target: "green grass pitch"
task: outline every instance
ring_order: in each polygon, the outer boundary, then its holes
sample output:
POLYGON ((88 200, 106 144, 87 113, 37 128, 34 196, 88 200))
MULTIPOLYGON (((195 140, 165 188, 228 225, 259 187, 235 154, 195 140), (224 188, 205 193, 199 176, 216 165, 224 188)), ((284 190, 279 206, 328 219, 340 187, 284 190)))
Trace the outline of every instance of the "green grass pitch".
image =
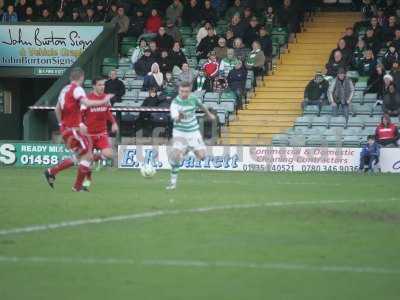
POLYGON ((138 171, 109 169, 94 173, 94 182, 91 193, 71 193, 71 186, 75 174, 73 169, 58 176, 55 191, 49 189, 39 169, 22 169, 0 168, 0 300, 76 300, 120 299, 157 300, 203 299, 256 300, 264 299, 329 300, 396 300, 400 299, 400 199, 399 176, 395 175, 254 173, 195 171, 180 172, 178 191, 165 191, 169 172, 158 172, 153 179, 143 179, 138 171), (56 223, 55 227, 35 227, 29 232, 17 232, 9 230, 56 223), (81 223, 62 223, 81 219, 81 223))

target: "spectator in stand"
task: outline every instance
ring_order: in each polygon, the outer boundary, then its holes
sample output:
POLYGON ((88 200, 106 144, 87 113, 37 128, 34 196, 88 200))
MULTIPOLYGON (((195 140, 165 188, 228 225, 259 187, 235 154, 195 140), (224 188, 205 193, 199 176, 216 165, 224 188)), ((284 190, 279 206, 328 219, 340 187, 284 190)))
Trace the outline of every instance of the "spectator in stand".
POLYGON ((121 98, 124 96, 125 92, 125 86, 123 82, 124 81, 119 80, 117 76, 117 72, 114 68, 114 70, 110 71, 109 78, 105 83, 105 93, 109 94, 113 94, 114 96, 111 100, 111 104, 113 105, 114 103, 121 102, 121 98))
POLYGON ((86 19, 85 17, 84 22, 89 23, 93 23, 97 22, 96 20, 95 11, 93 7, 88 7, 86 10, 86 19))
POLYGON ((360 155, 360 165, 359 170, 361 171, 368 172, 374 172, 377 168, 379 162, 380 152, 380 147, 378 143, 376 143, 374 135, 369 135, 371 136, 368 136, 367 144, 362 148, 360 155))
POLYGON ((203 70, 200 70, 197 77, 196 76, 195 86, 195 90, 198 91, 205 91, 206 89, 206 84, 205 86, 206 80, 206 78, 203 70))
POLYGON ((163 85, 162 96, 169 100, 169 101, 176 97, 177 93, 176 83, 173 77, 172 73, 168 72, 165 75, 165 77, 163 85))
POLYGON ((35 0, 34 3, 33 7, 34 11, 34 15, 37 16, 43 15, 42 14, 42 12, 45 7, 46 7, 43 0, 35 0))
POLYGON ((354 50, 352 55, 352 59, 351 66, 353 70, 357 70, 359 66, 366 50, 365 44, 364 40, 360 39, 357 44, 354 50))
MULTIPOLYGON (((153 114, 150 112, 141 112, 137 121, 138 125, 138 127, 143 129, 143 136, 147 137, 148 136, 152 136, 153 124, 153 114)), ((161 101, 158 96, 157 91, 159 91, 155 88, 152 88, 148 89, 149 94, 148 96, 143 102, 141 106, 143 108, 151 108, 158 107, 161 101)))
POLYGON ((212 23, 213 25, 217 23, 218 17, 216 12, 212 6, 210 0, 204 0, 204 5, 201 11, 200 10, 201 19, 212 23))
POLYGON ((218 37, 215 33, 213 28, 209 28, 208 31, 208 35, 204 38, 202 39, 200 43, 197 47, 196 53, 198 59, 205 59, 211 51, 213 51, 216 46, 217 48, 218 42, 218 37))
POLYGON ((258 40, 261 46, 261 48, 265 56, 266 62, 266 71, 268 71, 268 65, 271 61, 272 63, 272 40, 268 32, 264 26, 261 26, 259 30, 259 36, 258 40))
POLYGON ((216 35, 216 31, 215 30, 210 22, 205 22, 203 26, 198 30, 196 38, 197 42, 197 45, 199 45, 202 39, 208 36, 208 33, 211 28, 213 30, 215 35, 216 35))
MULTIPOLYGON (((167 26, 165 29, 167 35, 171 36, 172 37, 174 42, 176 41, 181 42, 182 40, 182 38, 178 28, 176 26, 171 20, 167 20, 166 24, 167 26)), ((169 48, 168 50, 170 50, 169 48)))
POLYGON ((264 12, 265 26, 270 29, 271 29, 277 25, 277 17, 274 10, 273 6, 268 6, 266 11, 264 12))
POLYGON ((172 37, 166 33, 165 28, 166 27, 160 27, 158 31, 158 33, 155 39, 156 44, 159 51, 168 50, 168 51, 173 47, 174 41, 172 37))
POLYGON ((391 41, 395 38, 395 32, 398 27, 396 17, 394 16, 390 16, 388 20, 388 25, 384 28, 383 35, 383 39, 386 45, 389 45, 391 41))
POLYGON ((131 23, 130 24, 129 34, 133 36, 138 37, 142 35, 143 33, 146 22, 146 19, 144 15, 144 12, 140 10, 135 10, 135 15, 130 20, 131 23))
POLYGON ((213 89, 212 91, 216 93, 223 93, 228 87, 228 83, 224 76, 220 76, 220 75, 216 77, 213 82, 213 89))
POLYGON ((245 68, 244 69, 243 64, 240 60, 236 60, 236 65, 230 70, 228 75, 227 78, 229 88, 235 93, 236 97, 236 106, 242 109, 243 107, 243 103, 242 99, 245 93, 245 88, 247 76, 247 72, 245 68))
POLYGON ((145 47, 143 56, 136 62, 134 66, 136 74, 140 77, 138 78, 142 78, 151 71, 151 66, 156 62, 155 58, 151 55, 151 51, 150 48, 146 48, 145 47))
POLYGON ((378 8, 377 10, 377 14, 376 16, 378 23, 381 28, 385 28, 387 25, 387 21, 388 21, 386 16, 384 14, 384 10, 382 8, 378 8))
POLYGON ((244 38, 245 44, 249 47, 251 47, 252 43, 257 40, 259 39, 259 32, 260 26, 256 17, 252 17, 250 20, 249 24, 245 32, 244 38))
POLYGON ((223 73, 222 72, 226 74, 228 73, 238 65, 238 63, 240 60, 235 57, 235 54, 233 49, 228 49, 227 52, 227 57, 221 60, 219 69, 221 73, 223 73))
POLYGON ((206 79, 204 84, 205 86, 205 90, 212 93, 214 80, 217 75, 218 75, 219 67, 215 52, 210 52, 208 56, 208 58, 207 62, 203 65, 203 69, 204 73, 206 79))
POLYGON ((150 47, 151 54, 154 59, 158 59, 159 58, 161 54, 157 46, 156 41, 153 40, 149 42, 149 49, 150 47))
POLYGON ((394 84, 395 84, 397 92, 399 92, 400 94, 400 71, 399 62, 394 62, 391 70, 390 75, 392 76, 394 84))
POLYGON ((80 15, 79 10, 78 8, 74 8, 72 11, 72 17, 71 21, 77 23, 82 22, 80 15))
POLYGON ((144 17, 147 18, 152 14, 152 3, 151 5, 150 0, 139 0, 138 2, 140 3, 136 4, 136 10, 139 10, 143 12, 144 13, 144 17))
POLYGON ((169 55, 171 60, 171 63, 173 67, 176 66, 180 68, 184 63, 187 63, 187 60, 185 55, 181 49, 180 47, 180 43, 179 42, 175 42, 173 46, 172 50, 169 55))
POLYGON ((348 48, 350 53, 352 53, 353 52, 355 47, 356 47, 357 41, 358 40, 354 33, 353 28, 351 27, 347 27, 346 30, 345 34, 342 39, 345 41, 346 48, 348 48))
POLYGON ((33 10, 31 6, 29 6, 26 8, 26 12, 24 21, 27 22, 34 22, 34 19, 33 10))
POLYGON ((352 58, 352 54, 351 50, 347 47, 345 40, 343 38, 338 41, 337 48, 333 49, 331 52, 331 54, 329 60, 333 60, 334 53, 337 51, 340 51, 342 55, 342 59, 343 59, 345 64, 348 65, 351 63, 352 58))
POLYGON ((397 52, 398 51, 399 53, 400 49, 400 28, 397 28, 395 31, 395 36, 391 44, 395 46, 397 52))
POLYGON ((198 12, 200 11, 200 7, 197 0, 190 0, 188 4, 185 5, 183 12, 183 16, 182 16, 184 24, 185 24, 194 28, 199 24, 201 20, 201 16, 198 12))
MULTIPOLYGON (((16 6, 15 10, 17 14, 19 22, 20 21, 24 21, 26 18, 26 8, 28 7, 27 0, 20 0, 16 6)), ((1 12, 0 14, 1 16, 1 12)))
POLYGON ((125 14, 125 9, 123 6, 119 6, 117 10, 117 14, 111 21, 112 24, 117 24, 118 26, 118 36, 119 44, 121 44, 123 37, 125 37, 127 33, 129 28, 130 20, 125 14))
POLYGON ((67 18, 64 11, 62 10, 58 10, 54 16, 53 19, 54 22, 66 22, 67 20, 67 18))
POLYGON ((159 66, 157 63, 153 63, 151 67, 151 71, 144 77, 143 88, 142 86, 142 91, 148 91, 151 89, 155 89, 158 91, 162 91, 164 77, 160 70, 159 66))
POLYGON ((161 51, 161 55, 157 62, 160 68, 160 70, 163 74, 165 77, 166 73, 172 73, 173 67, 172 63, 167 50, 166 51, 165 49, 161 51))
POLYGON ((2 23, 13 23, 18 22, 18 17, 16 11, 15 13, 14 5, 11 4, 7 6, 7 11, 2 14, 2 19, 1 17, 2 23))
POLYGON ((95 18, 96 22, 104 22, 106 17, 106 13, 105 4, 103 0, 99 0, 96 4, 95 9, 95 18))
POLYGON ((294 40, 294 36, 295 34, 298 30, 299 25, 298 20, 298 16, 296 12, 296 9, 292 3, 291 0, 283 0, 283 4, 278 12, 278 23, 279 23, 281 27, 285 27, 288 28, 289 32, 289 40, 290 42, 294 40))
POLYGON ((371 49, 374 53, 374 55, 377 55, 378 51, 379 53, 380 47, 381 45, 379 40, 374 36, 374 31, 370 28, 368 29, 367 29, 366 33, 363 39, 365 43, 365 45, 367 49, 371 49))
POLYGON ((218 40, 218 44, 217 47, 214 48, 214 51, 216 54, 218 61, 220 61, 227 56, 227 52, 228 48, 226 45, 226 41, 224 37, 220 37, 218 40))
POLYGON ((392 44, 391 44, 388 49, 383 58, 383 63, 386 69, 390 70, 393 65, 394 62, 398 62, 399 60, 399 55, 394 45, 392 44))
POLYGON ((243 13, 244 11, 240 0, 235 0, 232 6, 229 7, 226 12, 225 16, 226 20, 232 20, 232 17, 237 14, 240 16, 244 14, 243 13))
POLYGON ((262 76, 265 72, 265 60, 266 62, 265 56, 262 50, 261 51, 261 46, 259 42, 258 41, 254 41, 252 45, 252 50, 248 55, 245 62, 246 68, 248 70, 253 70, 256 79, 256 77, 258 77, 262 76))
POLYGON ((51 22, 52 20, 52 16, 48 8, 44 8, 42 11, 42 15, 41 16, 38 20, 40 22, 51 22))
POLYGON ((304 110, 305 106, 310 105, 314 105, 318 106, 318 115, 319 115, 323 104, 326 103, 327 97, 327 93, 329 86, 329 82, 325 80, 321 72, 317 72, 313 80, 311 80, 308 84, 305 89, 304 96, 304 100, 302 103, 302 109, 304 110))
POLYGON ((384 74, 383 81, 382 92, 382 96, 381 100, 382 100, 384 95, 389 92, 389 86, 393 84, 394 84, 394 82, 393 78, 390 74, 386 74, 385 76, 384 74))
POLYGON ((384 40, 383 31, 378 22, 377 18, 375 16, 371 18, 370 23, 370 29, 373 30, 373 35, 380 43, 384 40))
POLYGON ((242 61, 246 61, 245 60, 248 55, 250 51, 250 49, 245 47, 245 46, 243 43, 241 38, 235 38, 233 45, 234 52, 236 57, 242 61))
POLYGON ((148 18, 146 22, 145 28, 145 32, 148 33, 156 35, 159 29, 162 25, 162 19, 159 15, 157 10, 156 9, 152 9, 151 11, 151 15, 148 18))
POLYGON ((228 48, 233 48, 234 38, 235 40, 233 32, 231 30, 227 30, 225 36, 226 44, 228 48))
POLYGON ((144 51, 147 47, 147 45, 146 40, 142 39, 139 42, 138 46, 135 48, 132 54, 131 61, 133 66, 143 55, 144 53, 144 51))
POLYGON ((232 18, 231 22, 229 26, 229 30, 233 31, 234 37, 238 37, 243 38, 245 34, 246 29, 246 25, 245 22, 243 22, 240 15, 239 14, 235 14, 232 18))
POLYGON ((334 77, 336 77, 339 69, 343 69, 347 68, 347 64, 345 62, 342 57, 341 51, 338 51, 338 50, 334 52, 334 56, 332 61, 331 59, 326 66, 327 71, 326 75, 334 77))
POLYGON ((347 123, 349 115, 349 110, 352 100, 354 93, 354 86, 351 79, 346 76, 346 72, 344 68, 340 68, 337 75, 336 79, 333 81, 328 90, 328 98, 331 105, 332 105, 333 115, 336 116, 338 115, 340 107, 346 120, 347 123))
POLYGON ((377 100, 382 100, 383 98, 384 83, 385 69, 383 65, 381 64, 377 64, 373 73, 372 74, 369 78, 367 84, 367 88, 364 93, 376 93, 377 95, 377 100))
POLYGON ((367 77, 371 76, 376 66, 376 61, 373 54, 372 50, 367 50, 364 52, 364 56, 361 61, 358 70, 358 72, 360 76, 367 76, 367 77))
POLYGON ((381 123, 377 126, 375 133, 375 138, 378 143, 382 146, 392 146, 396 147, 398 146, 399 134, 398 129, 396 125, 392 123, 390 117, 387 115, 383 115, 381 119, 381 123))
POLYGON ((249 23, 250 23, 250 21, 253 16, 253 12, 251 8, 252 7, 246 6, 243 13, 243 18, 242 20, 246 27, 249 23))
POLYGON ((181 68, 182 72, 178 75, 177 80, 177 85, 178 85, 183 82, 188 82, 191 84, 193 84, 197 76, 197 72, 191 69, 187 63, 183 63, 181 68))
POLYGON ((396 88, 393 83, 391 83, 388 88, 388 90, 385 94, 383 98, 383 109, 384 113, 391 117, 395 116, 399 116, 400 108, 400 95, 397 91, 396 93, 396 88))
POLYGON ((184 8, 180 0, 173 0, 172 4, 168 6, 168 7, 166 11, 166 18, 181 27, 182 21, 183 10, 184 8))
POLYGON ((105 18, 106 22, 111 22, 112 19, 117 16, 117 11, 118 7, 116 3, 112 2, 110 5, 110 9, 108 9, 107 14, 105 18))

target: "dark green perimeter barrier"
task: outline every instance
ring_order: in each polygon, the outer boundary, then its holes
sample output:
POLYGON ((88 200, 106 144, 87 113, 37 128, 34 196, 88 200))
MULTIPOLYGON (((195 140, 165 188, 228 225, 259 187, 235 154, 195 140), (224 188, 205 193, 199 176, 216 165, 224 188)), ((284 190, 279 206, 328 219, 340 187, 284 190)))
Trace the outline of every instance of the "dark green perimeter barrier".
MULTIPOLYGON (((94 42, 78 59, 51 87, 34 105, 56 105, 60 90, 69 82, 69 76, 70 70, 74 67, 81 67, 85 72, 87 78, 93 78, 101 74, 101 65, 105 57, 118 57, 118 44, 116 31, 116 27, 111 24, 96 24, 96 26, 103 25, 103 32, 98 36, 94 42)), ((23 130, 24 140, 48 140, 51 138, 50 113, 30 110, 24 115, 23 122, 23 130)), ((67 25, 64 23, 57 23, 57 25, 67 25)))

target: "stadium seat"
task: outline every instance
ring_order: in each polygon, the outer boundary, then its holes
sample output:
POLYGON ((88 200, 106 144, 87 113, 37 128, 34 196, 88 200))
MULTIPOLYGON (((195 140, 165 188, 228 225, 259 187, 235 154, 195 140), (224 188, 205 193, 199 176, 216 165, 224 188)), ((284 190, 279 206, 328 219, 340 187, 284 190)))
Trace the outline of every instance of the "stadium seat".
POLYGON ((296 147, 296 146, 301 147, 299 146, 304 146, 306 145, 306 141, 307 139, 305 135, 292 135, 294 136, 289 136, 289 146, 296 147))
POLYGON ((323 134, 325 136, 331 136, 342 137, 343 135, 344 129, 340 127, 334 127, 330 128, 324 131, 323 134))
POLYGON ((144 101, 149 95, 150 94, 146 91, 139 91, 137 95, 137 100, 142 101, 144 101))
POLYGON ((220 107, 223 107, 226 111, 226 112, 230 114, 234 114, 235 112, 235 102, 227 102, 225 101, 220 103, 220 107))
POLYGON ((373 116, 364 118, 364 122, 365 127, 376 127, 381 121, 381 116, 377 115, 375 115, 373 116))
POLYGON ((312 119, 312 126, 324 127, 328 127, 329 123, 330 116, 326 115, 322 115, 324 116, 317 116, 312 119))
POLYGON ((103 59, 102 68, 102 75, 104 76, 108 76, 110 71, 117 68, 118 66, 118 60, 117 58, 113 58, 109 57, 103 59))
POLYGON ((330 105, 323 105, 321 108, 321 112, 319 113, 326 115, 331 115, 332 113, 332 106, 330 105))
POLYGON ((329 126, 332 127, 342 127, 342 128, 346 126, 346 121, 345 117, 341 116, 337 116, 335 117, 331 117, 329 122, 329 126))
POLYGON ((304 114, 307 115, 317 115, 319 113, 319 109, 317 105, 306 105, 304 108, 304 114))
POLYGON ((368 93, 364 95, 363 102, 366 103, 376 103, 377 99, 377 94, 375 93, 368 93))
POLYGON ((124 78, 127 79, 129 78, 134 79, 136 78, 136 72, 132 69, 130 70, 126 70, 125 73, 124 78))
POLYGON ((350 116, 348 122, 347 126, 350 127, 355 127, 362 128, 364 125, 364 116, 350 116))
POLYGON ((208 102, 219 103, 219 95, 218 93, 214 93, 208 92, 209 93, 205 93, 204 98, 204 103, 208 102))
POLYGON ((302 126, 309 127, 311 126, 312 118, 309 116, 300 116, 302 117, 298 117, 295 121, 294 126, 297 127, 302 126))
POLYGON ((372 107, 368 104, 358 104, 354 103, 353 105, 352 103, 352 111, 353 115, 371 115, 372 113, 372 107))
POLYGON ((289 145, 289 140, 287 135, 285 134, 276 134, 278 135, 274 135, 272 139, 272 145, 275 146, 279 146, 284 147, 289 145))
POLYGON ((324 139, 320 136, 311 136, 307 139, 306 140, 306 146, 317 147, 323 145, 325 143, 325 139, 324 139))
POLYGON ((359 147, 360 145, 361 139, 360 141, 360 136, 356 135, 347 135, 343 137, 343 146, 350 147, 359 147))
POLYGON ((383 110, 381 105, 373 105, 372 108, 372 113, 373 115, 377 115, 381 116, 383 114, 383 110))
POLYGON ((137 99, 138 91, 136 90, 130 90, 126 91, 125 95, 121 98, 123 101, 128 100, 135 100, 137 99))
POLYGON ((125 37, 122 39, 121 46, 121 54, 126 57, 129 51, 129 50, 136 47, 137 41, 136 37, 125 37))

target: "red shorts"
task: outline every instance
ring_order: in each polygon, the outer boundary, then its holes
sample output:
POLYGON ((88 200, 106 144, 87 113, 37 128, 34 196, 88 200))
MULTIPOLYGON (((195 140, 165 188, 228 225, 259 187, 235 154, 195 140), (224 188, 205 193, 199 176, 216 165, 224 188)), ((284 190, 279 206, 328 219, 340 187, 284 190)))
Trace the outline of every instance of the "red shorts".
POLYGON ((90 140, 87 135, 82 135, 79 131, 75 129, 71 129, 67 128, 68 129, 62 129, 61 134, 65 144, 69 150, 73 151, 75 154, 79 155, 83 155, 87 153, 92 151, 92 147, 91 146, 92 144, 90 140))
POLYGON ((94 149, 101 150, 105 149, 112 148, 110 141, 110 140, 107 134, 100 134, 98 135, 91 135, 92 144, 92 148, 94 149))

